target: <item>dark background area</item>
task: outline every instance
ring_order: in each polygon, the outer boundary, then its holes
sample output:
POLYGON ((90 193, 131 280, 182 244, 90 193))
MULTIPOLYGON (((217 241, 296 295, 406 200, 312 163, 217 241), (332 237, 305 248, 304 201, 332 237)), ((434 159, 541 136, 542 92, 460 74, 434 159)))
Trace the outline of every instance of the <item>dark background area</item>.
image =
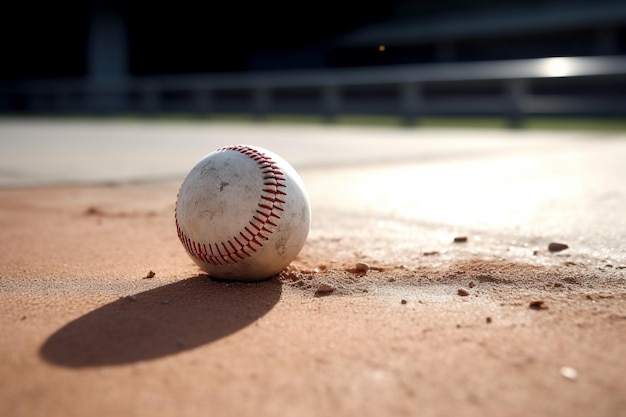
MULTIPOLYGON (((356 1, 274 2, 209 1, 201 2, 184 0, 166 3, 131 1, 118 4, 126 24, 131 73, 137 75, 179 73, 242 71, 250 68, 256 54, 265 53, 270 57, 288 51, 300 50, 322 44, 332 37, 369 22, 388 18, 393 6, 393 1, 370 2, 356 1)), ((92 3, 88 1, 50 2, 25 2, 12 2, 2 7, 2 79, 82 76, 86 71, 86 52, 92 3)))
POLYGON ((313 2, 192 1, 150 2, 143 0, 73 0, 62 2, 11 2, 0 7, 0 113, 62 114, 169 113, 220 114, 321 114, 331 120, 336 114, 400 115, 410 121, 419 115, 487 115, 507 113, 514 122, 524 114, 606 115, 623 114, 626 83, 626 3, 622 0, 321 0, 313 2), (566 56, 568 60, 537 60, 566 56))
MULTIPOLYGON (((476 25, 513 21, 523 13, 531 26, 549 13, 566 13, 578 7, 602 7, 611 3, 619 6, 620 0, 394 0, 360 1, 320 0, 313 2, 208 1, 204 2, 184 0, 166 2, 130 1, 73 0, 61 2, 12 1, 2 6, 0 14, 0 49, 1 53, 0 82, 36 78, 79 77, 89 75, 90 28, 93 24, 94 10, 111 11, 123 20, 127 59, 123 72, 132 75, 204 73, 256 70, 415 63, 441 61, 441 39, 425 39, 400 42, 381 54, 375 41, 362 45, 337 45, 336 40, 346 34, 372 24, 409 21, 416 27, 431 25, 424 31, 441 32, 472 22, 476 25)), ((530 28, 521 36, 498 29, 488 34, 462 34, 455 39, 455 60, 504 59, 549 56, 590 55, 596 30, 607 22, 582 22, 580 27, 530 28)), ((626 26, 613 26, 612 37, 626 44, 626 26)))

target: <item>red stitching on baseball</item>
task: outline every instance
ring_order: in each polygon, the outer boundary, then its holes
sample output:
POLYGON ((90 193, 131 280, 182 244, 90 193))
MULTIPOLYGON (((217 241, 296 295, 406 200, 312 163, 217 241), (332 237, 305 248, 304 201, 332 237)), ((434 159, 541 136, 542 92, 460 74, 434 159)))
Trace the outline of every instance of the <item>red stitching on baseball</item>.
POLYGON ((275 161, 268 156, 257 150, 243 145, 235 145, 218 149, 218 151, 235 151, 247 156, 259 164, 264 180, 261 198, 262 202, 258 203, 257 215, 253 215, 246 226, 239 232, 239 236, 235 236, 231 239, 223 242, 199 243, 189 238, 181 228, 178 221, 177 211, 175 209, 175 218, 178 237, 189 254, 209 264, 218 265, 232 264, 251 256, 257 250, 252 244, 262 248, 263 244, 258 240, 267 240, 273 232, 272 228, 278 227, 278 223, 270 219, 281 219, 279 212, 285 211, 280 205, 285 204, 285 200, 278 197, 288 195, 280 188, 286 188, 286 177, 275 161))

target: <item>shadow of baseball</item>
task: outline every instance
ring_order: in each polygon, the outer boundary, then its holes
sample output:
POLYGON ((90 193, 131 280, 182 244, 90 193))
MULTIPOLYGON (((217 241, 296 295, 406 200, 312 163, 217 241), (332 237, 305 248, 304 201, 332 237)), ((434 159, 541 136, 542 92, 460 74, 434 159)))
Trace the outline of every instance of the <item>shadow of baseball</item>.
POLYGON ((195 348, 227 336, 249 325, 270 311, 280 298, 282 288, 280 282, 275 278, 259 283, 228 283, 211 280, 204 274, 117 300, 82 316, 68 323, 49 337, 40 349, 40 355, 49 362, 66 367, 84 367, 117 365, 158 358, 195 348))

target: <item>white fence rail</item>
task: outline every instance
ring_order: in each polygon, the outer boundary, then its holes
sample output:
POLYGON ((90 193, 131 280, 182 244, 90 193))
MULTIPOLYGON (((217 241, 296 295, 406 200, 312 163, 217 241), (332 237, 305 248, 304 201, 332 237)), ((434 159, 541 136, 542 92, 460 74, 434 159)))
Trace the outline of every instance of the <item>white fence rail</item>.
POLYGON ((568 57, 482 62, 286 71, 129 77, 124 79, 67 79, 20 82, 0 85, 0 112, 27 113, 165 113, 172 112, 206 114, 219 113, 247 113, 262 116, 270 114, 316 114, 331 117, 346 114, 366 114, 399 115, 411 120, 426 115, 502 115, 515 123, 529 114, 568 114, 626 116, 626 56, 605 56, 600 57, 568 57))

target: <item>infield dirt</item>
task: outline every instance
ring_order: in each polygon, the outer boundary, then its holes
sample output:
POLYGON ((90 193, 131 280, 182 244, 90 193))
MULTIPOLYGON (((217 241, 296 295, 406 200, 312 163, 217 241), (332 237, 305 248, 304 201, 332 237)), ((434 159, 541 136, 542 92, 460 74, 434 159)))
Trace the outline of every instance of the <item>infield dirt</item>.
MULTIPOLYGON (((284 272, 266 281, 252 284, 217 282, 200 271, 186 254, 176 235, 173 210, 180 179, 13 186, 0 189, 0 356, 0 414, 4 416, 253 416, 379 416, 383 415, 466 416, 626 416, 626 260, 622 244, 626 231, 623 209, 626 196, 623 161, 626 145, 623 137, 514 137, 509 144, 470 146, 462 155, 435 133, 419 159, 419 136, 403 151, 380 161, 364 158, 325 165, 298 160, 296 166, 309 190, 313 209, 312 228, 302 253, 284 272), (568 248, 557 251, 550 243, 566 244, 568 248)), ((279 148, 285 130, 256 126, 246 133, 279 137, 273 147, 278 154, 296 152, 293 143, 279 148)), ((386 136, 397 146, 402 140, 393 131, 379 130, 381 150, 386 136)), ((229 138, 221 126, 221 140, 241 138, 246 129, 234 126, 229 138)))

